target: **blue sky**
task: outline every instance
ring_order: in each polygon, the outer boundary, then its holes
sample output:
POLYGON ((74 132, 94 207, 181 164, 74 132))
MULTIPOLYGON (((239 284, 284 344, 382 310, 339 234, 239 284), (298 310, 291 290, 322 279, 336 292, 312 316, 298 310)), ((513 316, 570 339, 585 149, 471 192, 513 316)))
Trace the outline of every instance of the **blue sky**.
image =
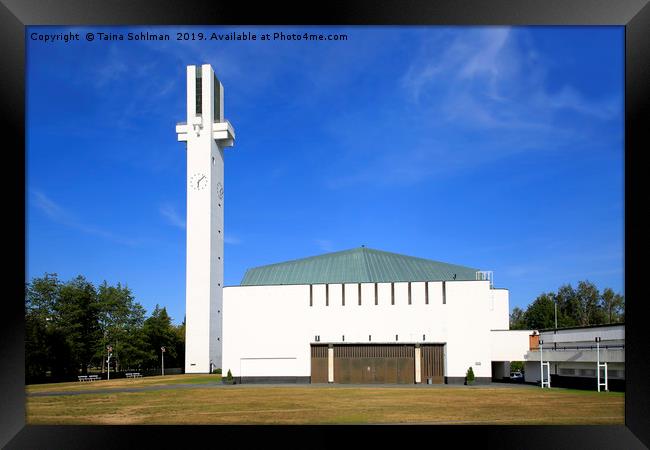
POLYGON ((538 295, 584 279, 624 293, 624 28, 620 27, 211 27, 75 28, 29 27, 27 34, 27 279, 54 271, 65 281, 81 273, 94 282, 125 283, 150 313, 156 303, 166 306, 175 323, 183 321, 185 296, 185 145, 176 141, 175 124, 185 119, 185 65, 211 63, 225 88, 225 114, 237 132, 236 146, 225 151, 225 285, 238 285, 248 267, 363 246, 494 271, 495 286, 510 289, 510 307, 525 307, 538 295), (168 32, 174 40, 176 31, 229 32, 346 33, 348 41, 174 41, 165 42, 85 41, 86 31, 168 32), (29 40, 30 33, 70 32, 80 32, 81 41, 47 43, 29 40))

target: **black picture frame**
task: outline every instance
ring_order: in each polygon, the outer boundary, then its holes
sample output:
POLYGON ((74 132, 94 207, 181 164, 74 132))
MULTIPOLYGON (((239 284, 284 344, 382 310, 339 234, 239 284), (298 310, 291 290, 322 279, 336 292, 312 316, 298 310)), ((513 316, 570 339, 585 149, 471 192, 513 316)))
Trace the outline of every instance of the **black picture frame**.
POLYGON ((2 180, 6 200, 10 205, 4 223, 11 250, 5 260, 9 269, 10 290, 5 297, 1 317, 0 364, 1 370, 0 445, 9 448, 174 448, 203 441, 203 445, 249 446, 261 437, 265 444, 298 442, 296 433, 310 435, 304 442, 310 446, 336 445, 334 440, 343 430, 364 437, 364 446, 384 445, 389 437, 398 437, 398 442, 447 442, 457 448, 468 444, 502 448, 578 449, 643 448, 650 445, 650 403, 648 396, 650 369, 647 338, 644 329, 646 300, 642 295, 643 263, 647 247, 648 216, 643 210, 643 185, 647 185, 642 153, 650 147, 645 129, 650 123, 649 101, 650 59, 650 8, 647 0, 516 0, 448 0, 428 1, 372 0, 340 2, 306 2, 296 5, 267 2, 254 3, 213 1, 119 0, 108 2, 100 0, 0 0, 0 31, 4 61, 0 88, 4 138, 13 140, 14 144, 4 148, 5 168, 2 180), (31 25, 143 25, 241 24, 274 25, 291 24, 358 25, 617 25, 625 27, 625 236, 626 358, 625 426, 480 426, 385 427, 256 427, 252 434, 249 427, 227 426, 25 426, 24 356, 25 204, 25 27, 31 25))

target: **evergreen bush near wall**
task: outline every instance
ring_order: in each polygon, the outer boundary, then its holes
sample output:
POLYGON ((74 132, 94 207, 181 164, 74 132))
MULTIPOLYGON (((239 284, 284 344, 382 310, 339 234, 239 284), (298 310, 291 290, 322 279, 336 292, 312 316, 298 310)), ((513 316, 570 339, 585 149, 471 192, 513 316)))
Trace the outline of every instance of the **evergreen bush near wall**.
POLYGON ((466 384, 469 385, 473 384, 473 383, 475 379, 475 375, 474 375, 472 367, 470 366, 467 372, 466 377, 466 384))

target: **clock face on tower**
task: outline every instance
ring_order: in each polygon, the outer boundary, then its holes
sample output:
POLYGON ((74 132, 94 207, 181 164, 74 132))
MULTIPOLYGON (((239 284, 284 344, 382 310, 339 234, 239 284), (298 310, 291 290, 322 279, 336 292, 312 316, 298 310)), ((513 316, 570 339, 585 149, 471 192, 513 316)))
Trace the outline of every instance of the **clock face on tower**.
POLYGON ((220 181, 219 183, 217 183, 216 191, 219 199, 223 199, 224 191, 223 185, 220 181))
POLYGON ((195 190, 201 190, 205 189, 208 185, 208 180, 207 176, 201 173, 196 173, 191 177, 190 182, 190 187, 195 190))

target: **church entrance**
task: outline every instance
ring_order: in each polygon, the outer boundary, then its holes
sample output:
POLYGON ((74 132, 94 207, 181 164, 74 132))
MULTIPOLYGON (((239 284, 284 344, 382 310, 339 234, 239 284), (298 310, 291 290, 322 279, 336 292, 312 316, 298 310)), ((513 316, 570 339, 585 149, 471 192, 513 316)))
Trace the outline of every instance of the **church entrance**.
MULTIPOLYGON (((341 384, 415 384, 415 344, 333 344, 333 382, 341 384)), ((311 346, 312 363, 311 368, 311 383, 328 383, 328 344, 311 346)))

